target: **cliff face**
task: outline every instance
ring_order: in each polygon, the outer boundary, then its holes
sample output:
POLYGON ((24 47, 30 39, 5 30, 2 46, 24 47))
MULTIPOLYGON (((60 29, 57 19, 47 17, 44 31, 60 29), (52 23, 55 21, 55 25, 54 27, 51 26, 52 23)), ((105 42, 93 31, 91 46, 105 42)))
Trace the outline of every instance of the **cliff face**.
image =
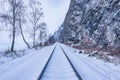
POLYGON ((70 43, 80 45, 87 45, 91 46, 94 45, 102 47, 112 46, 117 47, 119 46, 120 48, 120 0, 71 0, 70 8, 69 9, 64 22, 64 26, 59 36, 62 41, 62 42, 66 43, 70 43))

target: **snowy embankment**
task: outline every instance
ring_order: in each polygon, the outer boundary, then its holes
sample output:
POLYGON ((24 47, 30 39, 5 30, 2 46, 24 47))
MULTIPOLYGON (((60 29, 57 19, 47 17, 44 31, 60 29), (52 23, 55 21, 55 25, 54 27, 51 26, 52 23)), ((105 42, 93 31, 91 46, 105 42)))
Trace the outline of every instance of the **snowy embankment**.
POLYGON ((64 45, 61 46, 64 47, 65 51, 71 60, 73 64, 76 68, 80 74, 83 80, 120 80, 120 75, 119 77, 120 73, 120 65, 116 66, 114 64, 105 62, 96 58, 97 57, 88 57, 88 55, 84 54, 80 54, 77 52, 76 51, 78 50, 64 45))
POLYGON ((14 59, 16 60, 12 60, 9 62, 5 62, 4 64, 0 65, 0 80, 37 80, 38 77, 42 70, 50 55, 54 47, 54 44, 53 46, 47 47, 40 50, 29 50, 25 53, 26 55, 20 58, 14 59), (28 52, 28 56, 27 54, 28 52))

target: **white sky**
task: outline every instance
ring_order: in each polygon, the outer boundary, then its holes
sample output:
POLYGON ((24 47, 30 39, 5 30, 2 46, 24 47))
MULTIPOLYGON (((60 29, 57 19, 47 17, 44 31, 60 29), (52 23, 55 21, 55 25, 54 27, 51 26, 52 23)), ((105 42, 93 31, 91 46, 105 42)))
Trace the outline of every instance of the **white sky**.
POLYGON ((49 33, 54 33, 63 22, 69 7, 70 1, 71 0, 41 0, 42 5, 45 18, 45 22, 47 23, 47 26, 49 33))

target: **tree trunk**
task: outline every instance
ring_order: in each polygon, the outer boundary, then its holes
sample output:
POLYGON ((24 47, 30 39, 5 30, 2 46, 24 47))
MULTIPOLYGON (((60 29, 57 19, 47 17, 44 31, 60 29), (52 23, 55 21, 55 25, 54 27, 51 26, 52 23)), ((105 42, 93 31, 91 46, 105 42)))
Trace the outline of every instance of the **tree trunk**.
POLYGON ((35 42, 36 33, 35 32, 35 26, 34 28, 33 39, 33 46, 34 48, 36 43, 35 42))
POLYGON ((23 31, 21 24, 21 19, 19 17, 19 25, 21 33, 23 40, 29 49, 31 48, 27 41, 26 40, 24 36, 23 31))
POLYGON ((11 52, 15 51, 14 50, 15 38, 15 28, 13 28, 13 35, 11 48, 11 52))
POLYGON ((14 50, 15 38, 15 18, 16 20, 15 10, 16 6, 15 5, 16 2, 13 0, 13 24, 12 25, 13 29, 12 38, 13 36, 12 41, 11 48, 11 52, 15 51, 14 50))

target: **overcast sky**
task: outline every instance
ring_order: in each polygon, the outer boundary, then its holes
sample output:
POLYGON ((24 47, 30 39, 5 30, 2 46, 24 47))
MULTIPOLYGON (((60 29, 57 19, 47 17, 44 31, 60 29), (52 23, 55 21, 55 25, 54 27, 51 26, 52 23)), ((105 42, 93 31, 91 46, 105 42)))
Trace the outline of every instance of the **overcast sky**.
POLYGON ((70 0, 41 0, 42 5, 45 18, 45 22, 47 23, 47 27, 49 31, 49 33, 54 33, 63 22, 66 14, 68 10, 70 2, 70 0))

